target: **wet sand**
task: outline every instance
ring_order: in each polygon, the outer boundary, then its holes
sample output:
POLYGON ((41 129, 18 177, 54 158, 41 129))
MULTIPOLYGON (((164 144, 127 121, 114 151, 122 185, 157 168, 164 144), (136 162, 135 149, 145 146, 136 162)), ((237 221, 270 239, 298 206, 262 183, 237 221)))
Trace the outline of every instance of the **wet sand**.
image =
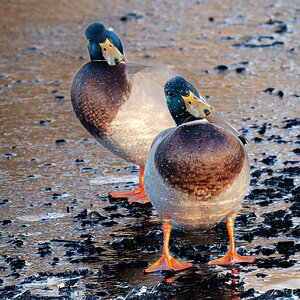
POLYGON ((267 299, 300 297, 299 280, 299 157, 300 41, 300 12, 298 1, 242 1, 226 1, 199 1, 174 3, 169 1, 140 4, 140 1, 19 1, 0 3, 1 35, 0 91, 1 95, 0 124, 1 128, 0 203, 0 299, 76 299, 124 299, 225 299, 254 298, 267 299), (190 271, 177 274, 143 275, 144 268, 159 256, 162 243, 161 224, 152 207, 129 206, 124 200, 110 201, 106 196, 108 191, 132 187, 137 181, 137 168, 115 156, 98 144, 80 125, 72 110, 69 94, 70 85, 77 71, 88 59, 84 31, 87 25, 98 20, 113 28, 123 40, 127 61, 148 64, 163 64, 175 68, 198 88, 232 125, 241 130, 251 142, 248 148, 252 166, 251 190, 244 202, 236 228, 236 240, 240 252, 259 256, 256 266, 237 267, 238 273, 232 277, 232 270, 219 267, 208 267, 207 262, 226 251, 227 237, 224 222, 208 232, 174 233, 171 242, 171 250, 176 256, 193 261, 195 267, 190 271), (173 282, 165 283, 165 277, 172 278, 173 282))

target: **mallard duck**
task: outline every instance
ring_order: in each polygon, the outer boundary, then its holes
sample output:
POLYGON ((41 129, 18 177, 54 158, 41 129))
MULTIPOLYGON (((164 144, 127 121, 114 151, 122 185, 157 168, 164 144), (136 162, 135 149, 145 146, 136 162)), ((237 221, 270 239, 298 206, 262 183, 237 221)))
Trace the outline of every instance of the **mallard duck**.
MULTIPOLYGON (((153 140, 161 131, 174 125, 174 122, 165 104, 164 87, 165 82, 174 76, 174 72, 165 67, 153 67, 126 63, 121 40, 113 31, 106 29, 102 23, 93 23, 86 28, 85 35, 88 41, 88 50, 91 61, 85 64, 78 72, 73 81, 71 89, 71 99, 74 111, 81 123, 92 135, 97 141, 121 158, 140 166, 139 186, 136 190, 110 193, 110 197, 117 198, 121 197, 132 198, 128 201, 149 202, 145 193, 143 181, 145 163, 153 140)), ((215 113, 210 114, 210 111, 206 110, 207 118, 212 122, 216 122, 226 126, 231 130, 235 131, 215 113)), ((195 120, 202 117, 185 113, 181 118, 191 120, 195 120)), ((192 108, 188 101, 193 101, 194 97, 198 97, 198 101, 206 101, 194 91, 195 95, 185 103, 192 108)))
POLYGON ((91 61, 85 64, 79 71, 75 77, 71 89, 71 99, 74 110, 81 123, 92 135, 97 141, 121 158, 140 166, 140 173, 139 188, 132 191, 127 191, 109 194, 114 198, 125 197, 132 197, 131 201, 147 202, 148 200, 145 193, 143 183, 144 166, 153 140, 158 133, 174 124, 165 105, 165 100, 163 90, 164 83, 174 75, 167 67, 152 67, 126 63, 121 40, 113 31, 106 29, 102 23, 95 23, 88 26, 85 32, 88 43, 88 49, 91 61))
POLYGON ((241 205, 242 200, 248 189, 250 177, 248 156, 244 145, 245 139, 239 137, 238 131, 227 124, 219 123, 211 123, 208 119, 196 120, 194 118, 202 118, 207 114, 206 110, 210 111, 211 107, 202 102, 198 102, 193 96, 198 94, 195 88, 182 77, 175 77, 167 82, 164 89, 168 108, 177 126, 163 131, 155 138, 146 164, 144 181, 147 194, 150 200, 163 222, 164 244, 162 257, 155 263, 146 269, 146 273, 172 269, 178 271, 191 267, 190 263, 178 261, 169 254, 169 241, 172 223, 188 229, 201 228, 209 228, 219 222, 226 216, 226 222, 229 236, 230 248, 228 252, 224 257, 211 261, 210 264, 227 265, 238 263, 253 263, 256 258, 237 255, 234 240, 234 219, 241 205))

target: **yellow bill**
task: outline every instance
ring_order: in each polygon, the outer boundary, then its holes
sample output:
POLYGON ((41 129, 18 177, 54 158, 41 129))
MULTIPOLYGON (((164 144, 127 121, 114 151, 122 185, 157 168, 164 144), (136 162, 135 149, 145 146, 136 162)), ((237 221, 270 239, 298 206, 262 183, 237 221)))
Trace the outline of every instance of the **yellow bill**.
POLYGON ((120 62, 124 60, 124 56, 123 55, 112 42, 108 39, 106 39, 104 43, 99 43, 100 46, 102 51, 103 56, 110 66, 113 66, 120 62))
POLYGON ((182 96, 183 99, 187 109, 190 114, 197 118, 204 118, 210 114, 214 109, 213 107, 208 104, 204 98, 200 96, 200 97, 195 96, 191 91, 189 91, 189 95, 185 97, 186 96, 182 96))

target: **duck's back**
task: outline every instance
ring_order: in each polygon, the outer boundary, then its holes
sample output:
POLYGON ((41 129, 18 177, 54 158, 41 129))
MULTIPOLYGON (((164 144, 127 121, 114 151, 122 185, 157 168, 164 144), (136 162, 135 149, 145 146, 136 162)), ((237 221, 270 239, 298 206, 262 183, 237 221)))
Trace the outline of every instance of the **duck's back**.
POLYGON ((150 192, 149 198, 154 200, 154 206, 162 217, 168 215, 175 216, 177 222, 189 227, 198 226, 204 227, 214 224, 230 211, 237 210, 248 187, 249 181, 249 168, 248 157, 242 144, 237 137, 220 127, 204 121, 194 121, 166 131, 155 141, 147 162, 145 177, 146 190, 150 192))
POLYGON ((168 112, 163 91, 163 85, 173 74, 165 70, 145 66, 120 63, 113 67, 108 66, 106 62, 94 61, 87 64, 79 71, 74 80, 71 91, 71 98, 75 113, 85 128, 101 143, 110 150, 122 158, 140 165, 144 165, 153 139, 162 130, 173 125, 173 121, 168 112))

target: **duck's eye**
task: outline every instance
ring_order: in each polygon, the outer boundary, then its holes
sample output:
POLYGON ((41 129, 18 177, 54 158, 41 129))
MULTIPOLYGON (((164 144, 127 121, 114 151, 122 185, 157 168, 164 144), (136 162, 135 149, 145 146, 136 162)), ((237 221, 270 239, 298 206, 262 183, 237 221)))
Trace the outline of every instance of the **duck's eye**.
POLYGON ((102 50, 107 51, 107 49, 105 48, 102 50))
POLYGON ((192 104, 192 102, 190 101, 187 102, 190 104, 192 104))
POLYGON ((111 43, 110 45, 109 43, 109 47, 112 47, 111 43))

